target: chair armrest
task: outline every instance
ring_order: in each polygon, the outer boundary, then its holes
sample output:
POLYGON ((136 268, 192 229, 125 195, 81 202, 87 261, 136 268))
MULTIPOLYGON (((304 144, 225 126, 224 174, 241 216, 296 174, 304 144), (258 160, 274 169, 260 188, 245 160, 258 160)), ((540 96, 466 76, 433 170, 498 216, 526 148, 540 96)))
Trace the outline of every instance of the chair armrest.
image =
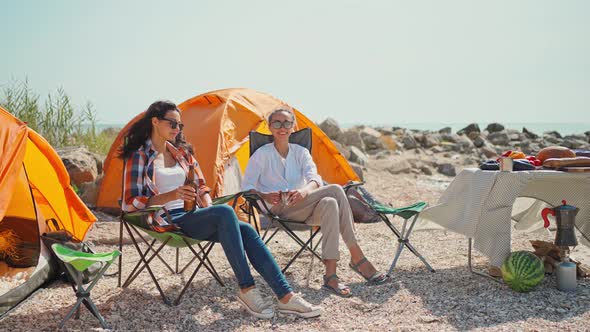
POLYGON ((342 187, 345 192, 347 192, 349 189, 358 187, 363 185, 366 183, 363 181, 359 182, 351 181, 342 186, 342 187))
POLYGON ((246 200, 250 201, 251 200, 262 200, 261 196, 257 193, 256 192, 246 191, 247 192, 243 192, 243 196, 246 200))
POLYGON ((132 217, 139 216, 146 214, 152 213, 157 211, 163 208, 165 206, 161 205, 153 205, 146 208, 139 210, 131 212, 123 212, 123 215, 132 217))
POLYGON ((242 191, 237 193, 218 197, 212 200, 212 204, 215 205, 225 204, 233 200, 238 199, 238 198, 246 193, 242 191))
POLYGON ((260 195, 254 192, 244 192, 243 196, 249 204, 255 207, 260 213, 267 214, 271 211, 266 202, 260 195), (259 204, 260 201, 265 211, 263 211, 259 204))
POLYGON ((168 232, 176 232, 180 229, 173 222, 170 215, 167 210, 163 205, 153 205, 144 209, 136 211, 130 212, 123 212, 121 218, 127 222, 139 227, 161 233, 168 232), (163 209, 165 213, 165 217, 169 225, 161 226, 156 224, 149 221, 149 215, 152 214, 162 209, 163 209))

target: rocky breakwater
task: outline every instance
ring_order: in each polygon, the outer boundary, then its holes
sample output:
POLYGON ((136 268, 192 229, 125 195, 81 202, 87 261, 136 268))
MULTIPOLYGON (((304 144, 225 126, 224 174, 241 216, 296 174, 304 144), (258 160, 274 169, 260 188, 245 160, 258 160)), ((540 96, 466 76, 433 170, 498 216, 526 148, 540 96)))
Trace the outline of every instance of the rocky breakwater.
POLYGON ((361 125, 343 130, 334 119, 328 118, 319 125, 351 164, 359 176, 363 178, 363 171, 370 167, 388 171, 393 174, 410 173, 432 175, 436 172, 453 177, 464 167, 476 167, 483 161, 496 158, 506 150, 517 150, 533 156, 544 147, 558 145, 573 149, 590 150, 590 131, 581 134, 562 136, 558 131, 551 131, 540 134, 534 133, 524 127, 520 130, 505 128, 502 124, 496 123, 489 124, 483 131, 475 122, 454 133, 449 126, 436 131, 419 130, 397 127, 369 127, 361 125))
MULTIPOLYGON (((343 130, 334 119, 328 118, 319 125, 353 167, 359 176, 363 179, 363 173, 369 167, 395 174, 406 173, 432 175, 438 173, 453 177, 464 167, 476 167, 483 161, 496 158, 505 150, 519 150, 528 155, 535 154, 544 147, 558 145, 573 149, 581 149, 590 150, 590 131, 582 134, 563 136, 554 130, 540 134, 533 133, 525 128, 521 130, 509 129, 498 123, 489 124, 483 131, 475 122, 454 133, 448 126, 437 131, 427 131, 396 127, 380 127, 356 126, 343 130)), ((69 172, 71 180, 82 200, 91 208, 95 207, 103 171, 102 166, 104 157, 91 152, 82 147, 56 149, 69 172)))
POLYGON ((71 183, 79 196, 86 205, 92 208, 96 206, 97 197, 103 173, 103 161, 104 157, 90 151, 84 147, 67 147, 56 149, 69 174, 71 183))

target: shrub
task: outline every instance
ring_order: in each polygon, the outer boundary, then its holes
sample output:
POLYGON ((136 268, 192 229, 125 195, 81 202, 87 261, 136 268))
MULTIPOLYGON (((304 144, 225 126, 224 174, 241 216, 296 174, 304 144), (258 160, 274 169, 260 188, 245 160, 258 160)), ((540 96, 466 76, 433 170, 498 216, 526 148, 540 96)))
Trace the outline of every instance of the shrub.
POLYGON ((21 82, 16 81, 3 88, 0 105, 27 124, 31 128, 43 136, 53 147, 78 146, 85 146, 91 151, 105 156, 116 136, 116 132, 110 130, 97 133, 97 114, 92 104, 88 101, 81 111, 76 110, 69 97, 63 89, 59 88, 53 93, 49 93, 44 103, 44 107, 40 107, 40 97, 30 87, 27 79, 21 82))

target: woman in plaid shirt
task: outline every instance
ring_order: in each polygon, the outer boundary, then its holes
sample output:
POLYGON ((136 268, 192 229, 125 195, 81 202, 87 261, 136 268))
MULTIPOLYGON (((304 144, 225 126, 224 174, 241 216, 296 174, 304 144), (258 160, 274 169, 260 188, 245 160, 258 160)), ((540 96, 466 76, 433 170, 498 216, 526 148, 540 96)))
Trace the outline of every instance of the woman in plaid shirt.
MULTIPOLYGON (((167 101, 157 101, 150 106, 139 121, 133 124, 126 135, 125 143, 122 147, 120 157, 125 160, 123 210, 129 212, 138 210, 153 205, 164 205, 171 217, 171 221, 190 237, 195 239, 219 242, 223 249, 239 284, 238 301, 253 315, 260 318, 270 318, 274 316, 273 304, 263 297, 256 287, 248 265, 247 256, 253 266, 269 285, 278 298, 278 308, 281 313, 293 314, 305 317, 317 317, 322 313, 322 309, 307 302, 299 295, 294 293, 268 249, 255 230, 251 225, 239 221, 233 209, 226 205, 212 206, 209 190, 198 164, 192 154, 192 147, 185 140, 179 111, 175 104, 167 101), (190 165, 194 165, 197 190, 192 186, 184 184, 190 165), (184 212, 184 200, 197 201, 197 208, 188 212, 184 212)), ((162 210, 161 213, 156 213, 155 222, 162 226, 167 224, 162 210)))

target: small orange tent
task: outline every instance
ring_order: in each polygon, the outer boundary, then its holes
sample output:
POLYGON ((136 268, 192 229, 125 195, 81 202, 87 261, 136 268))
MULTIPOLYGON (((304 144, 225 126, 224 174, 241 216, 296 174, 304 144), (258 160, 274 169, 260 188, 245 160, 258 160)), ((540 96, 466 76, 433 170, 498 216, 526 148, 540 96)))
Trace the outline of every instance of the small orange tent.
MULTIPOLYGON (((248 134, 253 130, 269 133, 265 123, 267 115, 279 106, 287 104, 269 95, 249 89, 240 88, 213 91, 192 98, 180 104, 181 118, 185 126, 184 132, 188 142, 193 145, 196 156, 208 185, 212 188, 212 196, 215 197, 234 192, 224 192, 224 176, 230 159, 236 158, 242 172, 246 167, 249 155, 248 134)), ((311 121, 295 109, 297 125, 296 129, 310 127, 312 131, 313 147, 312 156, 318 167, 318 172, 327 182, 341 184, 351 180, 359 180, 356 174, 328 137, 311 121)), ((104 175, 98 197, 97 207, 109 210, 118 210, 122 181, 122 162, 116 155, 125 134, 132 124, 143 116, 142 112, 129 122, 119 134, 112 146, 104 163, 104 175)))
POLYGON ((70 184, 70 178, 62 161, 47 141, 21 121, 0 107, 0 277, 21 271, 28 275, 27 282, 0 294, 0 314, 17 303, 39 286, 49 277, 48 253, 41 243, 39 235, 44 231, 47 219, 53 219, 78 238, 83 239, 88 229, 96 219, 75 193, 70 184))

